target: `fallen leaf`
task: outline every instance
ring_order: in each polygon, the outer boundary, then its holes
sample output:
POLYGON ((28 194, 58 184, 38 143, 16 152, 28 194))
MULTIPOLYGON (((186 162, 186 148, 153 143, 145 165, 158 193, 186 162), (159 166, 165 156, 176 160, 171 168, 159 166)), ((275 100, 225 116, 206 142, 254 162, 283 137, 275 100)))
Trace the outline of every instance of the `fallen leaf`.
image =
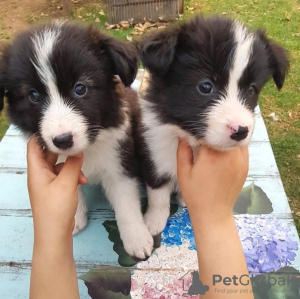
POLYGON ((98 18, 96 18, 95 21, 96 23, 100 23, 100 19, 98 18))
POLYGON ((127 35, 127 40, 131 42, 132 42, 132 37, 128 36, 127 35))
POLYGON ((144 32, 145 31, 144 28, 139 28, 139 27, 135 29, 136 31, 140 32, 144 32))
POLYGON ((279 119, 278 115, 277 117, 276 114, 273 112, 271 113, 267 116, 271 118, 275 121, 278 121, 279 119))
POLYGON ((119 24, 124 28, 129 28, 129 22, 127 21, 120 21, 119 24))
POLYGON ((116 24, 114 24, 106 26, 106 30, 108 30, 116 28, 116 24))
POLYGON ((227 15, 227 12, 222 12, 222 15, 227 15))

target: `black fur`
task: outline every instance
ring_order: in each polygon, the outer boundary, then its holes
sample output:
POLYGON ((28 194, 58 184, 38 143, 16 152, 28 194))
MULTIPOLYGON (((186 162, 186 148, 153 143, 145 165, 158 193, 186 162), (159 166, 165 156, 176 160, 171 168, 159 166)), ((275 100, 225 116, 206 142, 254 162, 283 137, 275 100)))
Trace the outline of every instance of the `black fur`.
MULTIPOLYGON (((118 127, 123 121, 124 116, 122 112, 123 103, 116 91, 117 82, 113 76, 118 74, 125 86, 129 86, 134 81, 138 65, 137 53, 135 47, 101 33, 92 27, 81 27, 76 25, 64 24, 61 28, 59 40, 53 51, 50 61, 57 80, 57 85, 60 93, 67 102, 72 104, 88 121, 91 126, 89 132, 89 141, 93 142, 100 128, 104 129, 118 127), (86 96, 79 100, 74 97, 74 86, 78 81, 82 81, 89 88, 86 96), (98 130, 94 128, 98 125, 98 130), (85 81, 86 76, 89 80, 85 81)), ((17 36, 12 46, 7 46, 2 56, 0 64, 0 91, 6 90, 8 99, 8 113, 12 122, 25 132, 29 134, 39 134, 40 119, 49 101, 46 88, 40 79, 32 61, 35 61, 32 38, 36 33, 44 31, 48 25, 34 28, 17 36), (41 102, 34 104, 28 99, 28 92, 33 88, 38 91, 41 96, 41 102)), ((3 100, 0 93, 0 104, 3 100)), ((125 95, 128 90, 124 89, 125 95)))
MULTIPOLYGON (((232 30, 233 20, 217 16, 208 18, 197 16, 189 21, 162 31, 154 33, 144 38, 139 45, 140 51, 140 57, 144 65, 150 71, 150 84, 144 99, 154 104, 153 111, 162 124, 173 124, 186 131, 197 139, 203 139, 207 128, 206 118, 198 118, 219 101, 227 86, 235 52, 236 44, 232 30), (204 96, 199 93, 199 83, 208 80, 213 84, 214 93, 204 96)), ((266 82, 272 77, 278 89, 282 88, 289 66, 287 51, 267 38, 262 30, 253 31, 255 38, 249 64, 238 84, 249 109, 253 111, 257 104, 259 93, 266 82), (255 82, 255 93, 249 96, 249 86, 255 82)), ((143 153, 141 154, 144 167, 144 176, 147 184, 153 188, 159 188, 170 180, 168 173, 161 177, 157 177, 154 163, 145 141, 141 138, 143 153)), ((143 128, 144 132, 149 128, 143 128)))

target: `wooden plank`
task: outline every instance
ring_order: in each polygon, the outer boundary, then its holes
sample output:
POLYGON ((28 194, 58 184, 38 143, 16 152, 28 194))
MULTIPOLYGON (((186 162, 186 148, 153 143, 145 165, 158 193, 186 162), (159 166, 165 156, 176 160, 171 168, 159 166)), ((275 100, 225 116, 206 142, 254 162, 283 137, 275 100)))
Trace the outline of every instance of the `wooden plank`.
POLYGON ((5 135, 1 141, 0 146, 0 170, 2 171, 9 168, 22 169, 26 169, 27 165, 26 160, 26 142, 22 137, 12 136, 5 135))
MULTIPOLYGON (((0 215, 5 216, 12 214, 16 217, 18 217, 18 212, 20 217, 28 215, 29 216, 32 214, 25 211, 30 211, 30 204, 27 189, 27 174, 25 171, 23 174, 7 173, 0 173, 0 190, 2 190, 0 204, 0 215)), ((252 177, 248 176, 245 186, 249 186, 252 182, 261 188, 272 202, 275 216, 277 217, 284 218, 291 217, 291 213, 284 189, 281 181, 276 177, 252 177)), ((89 218, 97 218, 104 217, 105 219, 109 219, 113 218, 113 214, 110 205, 104 195, 101 186, 91 186, 89 185, 84 187, 84 192, 86 196, 89 213, 89 218)), ((140 194, 146 195, 145 188, 140 194)))

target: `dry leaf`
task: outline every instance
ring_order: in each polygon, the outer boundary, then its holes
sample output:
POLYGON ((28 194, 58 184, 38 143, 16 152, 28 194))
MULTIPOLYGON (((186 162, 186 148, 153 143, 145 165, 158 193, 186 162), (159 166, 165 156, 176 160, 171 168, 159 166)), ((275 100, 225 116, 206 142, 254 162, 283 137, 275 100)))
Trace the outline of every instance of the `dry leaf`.
POLYGON ((106 26, 106 30, 108 30, 116 28, 116 24, 114 24, 106 26))
POLYGON ((127 35, 127 40, 131 42, 132 42, 132 37, 128 36, 127 35))
POLYGON ((275 121, 278 121, 279 119, 278 115, 277 117, 276 114, 273 112, 271 113, 267 116, 271 118, 275 121))

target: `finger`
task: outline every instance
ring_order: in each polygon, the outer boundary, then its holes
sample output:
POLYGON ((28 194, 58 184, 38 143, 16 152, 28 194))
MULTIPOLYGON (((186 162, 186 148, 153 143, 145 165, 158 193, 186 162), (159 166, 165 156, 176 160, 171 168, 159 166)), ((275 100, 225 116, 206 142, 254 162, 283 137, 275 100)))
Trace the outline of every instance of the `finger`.
MULTIPOLYGON (((78 184, 82 185, 86 185, 88 183, 88 179, 87 179, 82 171, 80 171, 78 182, 78 184)), ((64 163, 60 163, 54 166, 54 171, 56 175, 58 175, 63 167, 64 165, 64 163)))
POLYGON ((49 151, 48 150, 45 154, 45 160, 48 162, 49 166, 54 167, 56 163, 58 158, 58 154, 53 153, 49 151))
POLYGON ((27 145, 27 157, 28 173, 29 171, 32 175, 37 174, 39 174, 41 169, 46 167, 47 168, 48 168, 48 164, 45 160, 44 153, 38 142, 37 138, 34 136, 32 136, 29 141, 27 145))
POLYGON ((82 185, 86 185, 88 182, 88 180, 85 176, 82 171, 81 171, 78 182, 78 184, 82 185))
POLYGON ((191 148, 185 140, 181 139, 179 142, 177 152, 177 172, 178 178, 180 181, 181 177, 185 177, 189 176, 191 170, 193 165, 193 153, 191 148))
POLYGON ((242 146, 240 149, 242 154, 246 161, 250 160, 249 159, 249 155, 248 146, 242 146))
POLYGON ((83 154, 81 153, 75 156, 69 156, 63 166, 58 175, 57 180, 58 183, 61 182, 65 184, 66 182, 72 187, 77 186, 79 179, 83 162, 83 154))

